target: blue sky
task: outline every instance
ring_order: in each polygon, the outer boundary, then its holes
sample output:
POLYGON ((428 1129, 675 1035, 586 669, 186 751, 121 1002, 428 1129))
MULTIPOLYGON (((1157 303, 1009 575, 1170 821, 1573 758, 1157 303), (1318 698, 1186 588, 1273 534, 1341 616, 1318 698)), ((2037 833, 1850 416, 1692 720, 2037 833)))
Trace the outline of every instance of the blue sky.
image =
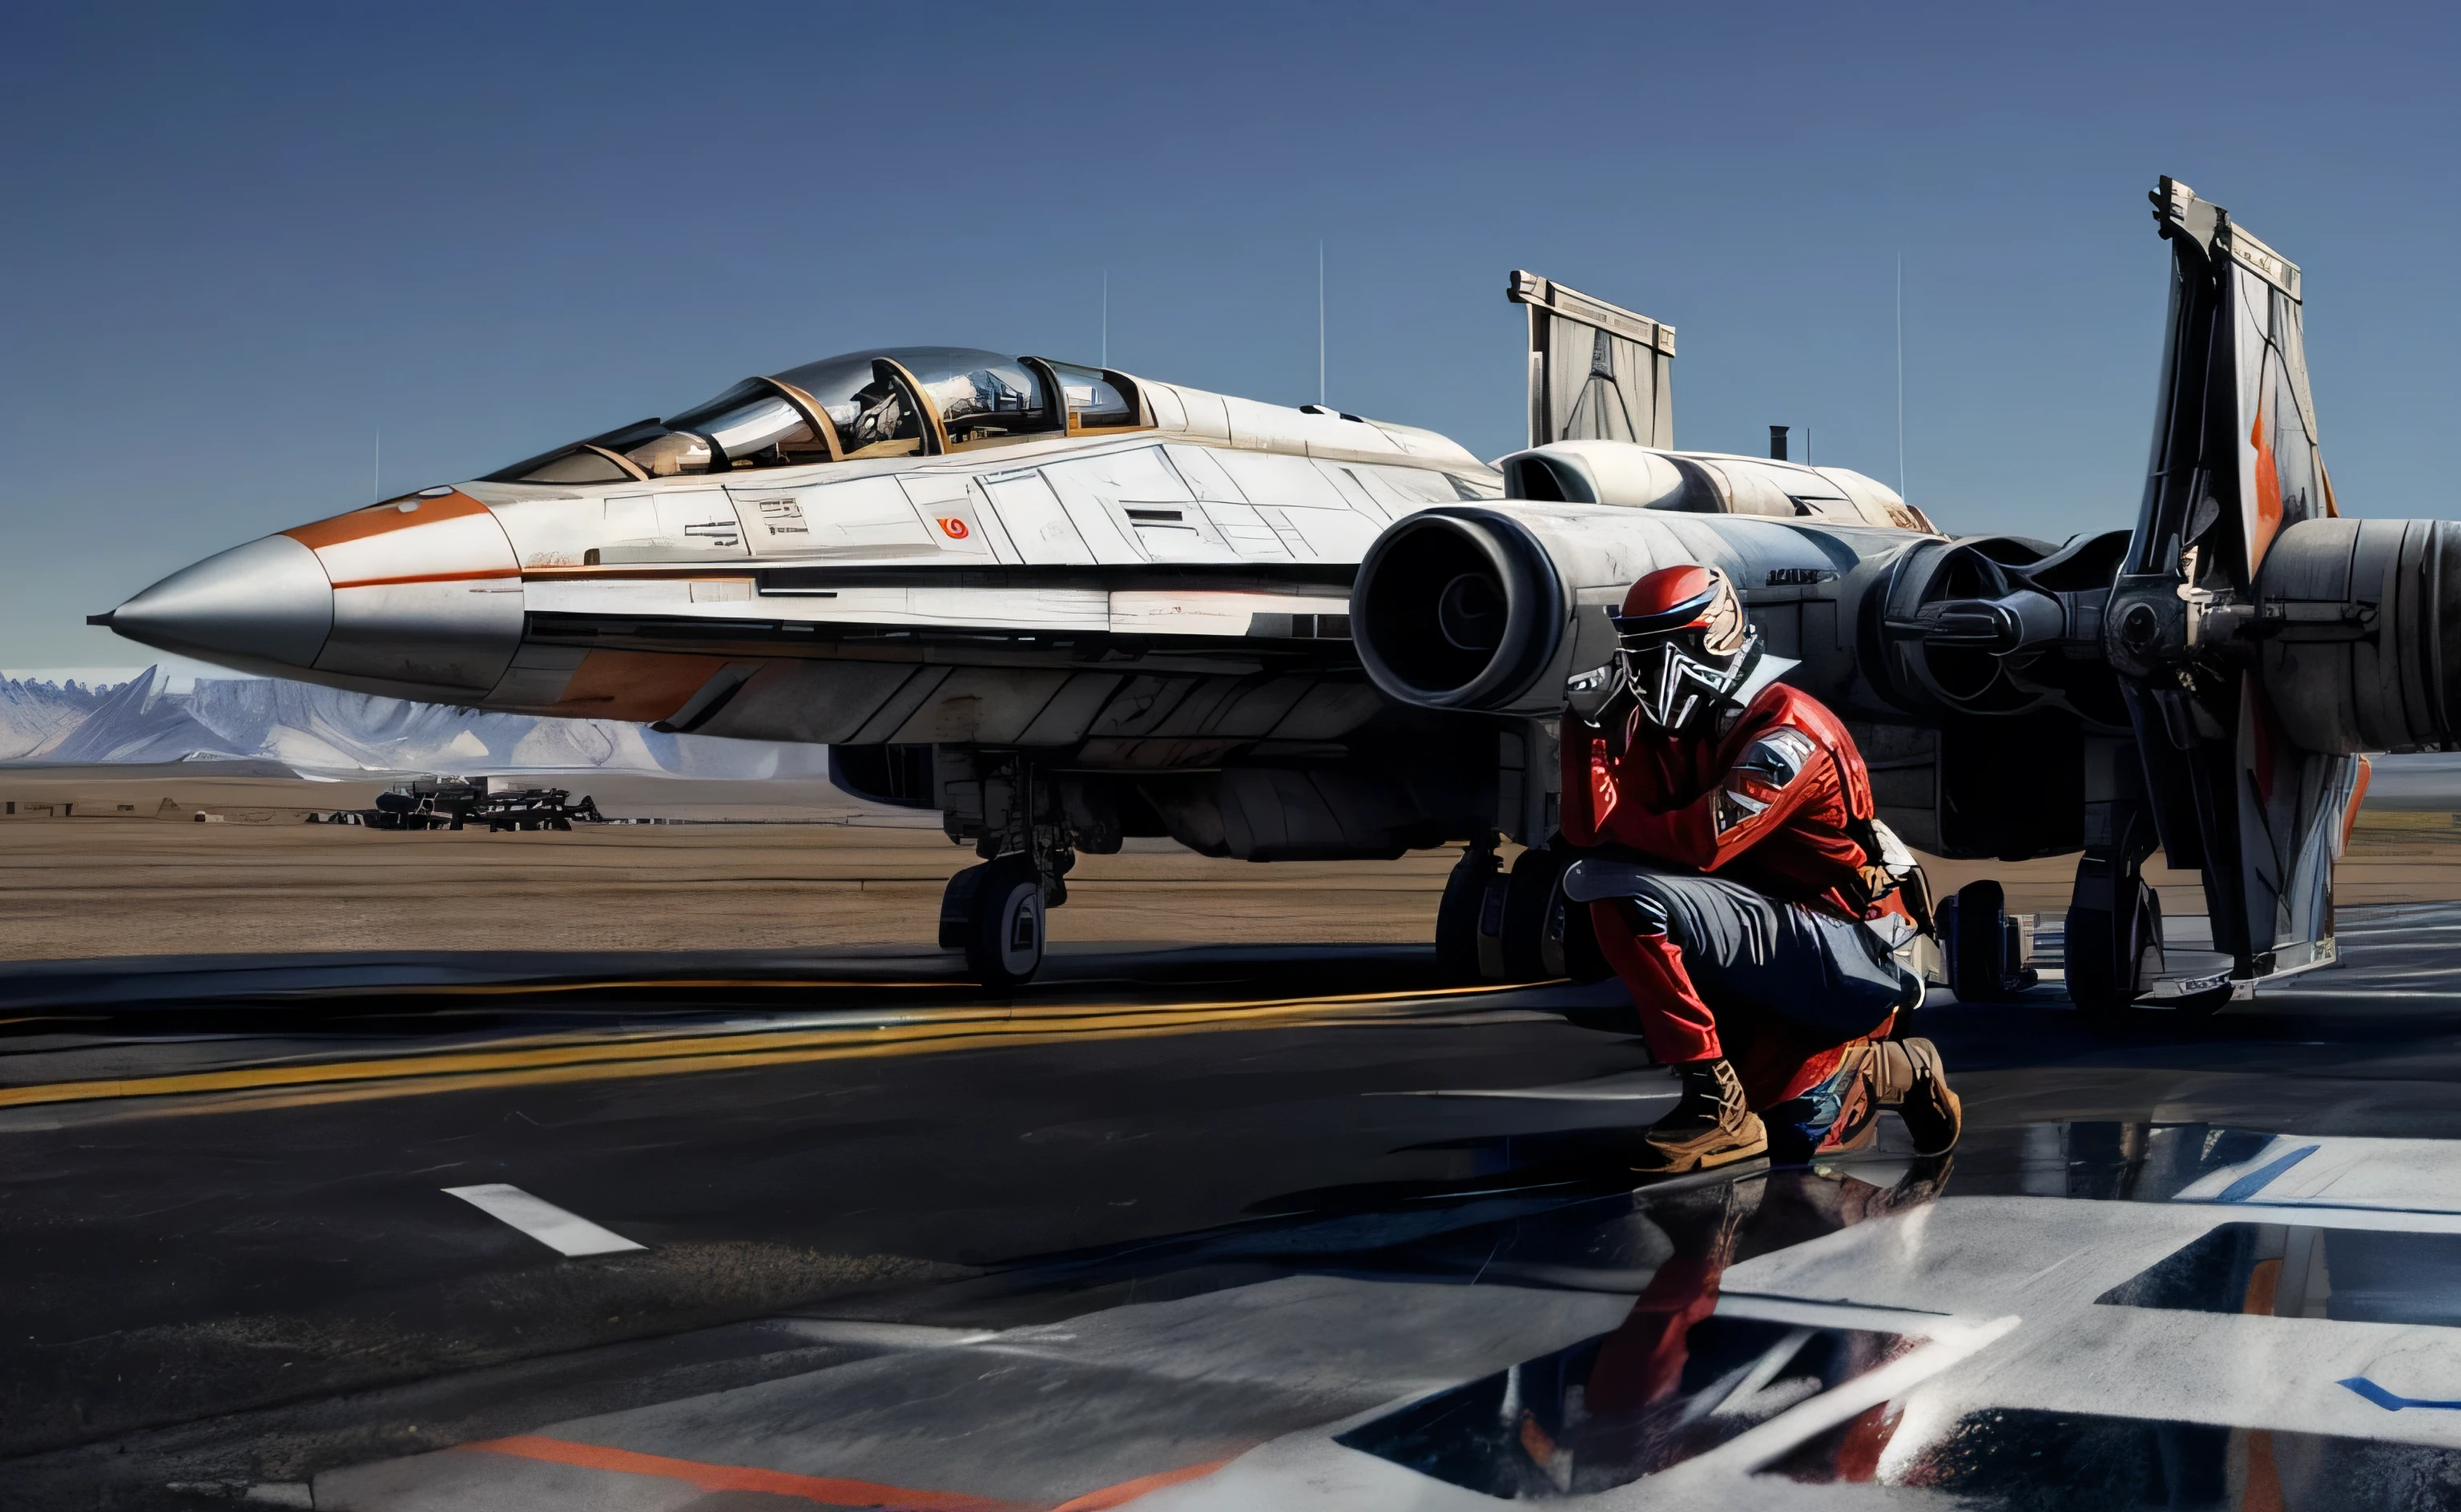
POLYGON ((2143 197, 2160 172, 2180 176, 2306 268, 2309 349, 2327 459, 2350 513, 2452 515, 2444 459, 2460 321, 2453 13, 2429 8, 1833 6, 468 6, 14 5, 0 12, 0 51, 16 62, 0 108, 0 663, 118 665, 136 650, 79 621, 213 549, 362 503, 386 493, 475 475, 565 438, 690 405, 740 376, 868 345, 944 342, 1091 361, 1108 270, 1110 361, 1127 371, 1288 403, 1316 397, 1317 243, 1326 247, 1330 400, 1346 409, 1444 430, 1488 457, 1520 444, 1521 318, 1502 298, 1507 270, 1528 266, 1678 325, 1678 444, 1756 452, 1771 421, 1810 428, 1817 459, 1897 479, 1894 280, 1903 256, 1907 491, 1947 527, 2058 537, 2131 519, 2144 462, 2168 266, 2143 197))

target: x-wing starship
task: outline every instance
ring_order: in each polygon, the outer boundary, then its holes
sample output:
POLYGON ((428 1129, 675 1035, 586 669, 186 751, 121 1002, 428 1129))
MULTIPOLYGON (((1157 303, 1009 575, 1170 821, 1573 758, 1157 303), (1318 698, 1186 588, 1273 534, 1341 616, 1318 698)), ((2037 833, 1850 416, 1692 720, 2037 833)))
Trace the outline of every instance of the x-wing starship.
POLYGON ((1248 861, 1397 857, 1408 848, 1466 841, 1439 923, 1439 950, 1465 969, 1525 978, 1565 966, 1552 728, 1576 679, 1611 658, 1606 610, 1643 571, 1686 561, 1723 567, 1788 676, 1848 718, 1873 770, 1883 818, 1914 846, 1952 858, 2082 854, 2065 928, 2068 988, 2083 1005, 2206 1007, 2333 957, 2332 870, 2366 777, 2362 752, 2444 749, 2461 741, 2461 543, 2449 523, 2340 518, 2321 458, 2301 341, 2300 269, 2168 178, 2152 197, 2173 268, 2169 337, 2147 483, 2135 528, 2067 540, 1946 536, 1890 489, 1851 470, 1672 448, 1672 328, 1521 272, 1509 292, 1530 314, 1530 446, 1487 464, 1441 435, 1317 407, 1283 408, 1066 362, 944 347, 861 351, 747 380, 697 407, 234 547, 154 585, 96 622, 143 644, 258 673, 492 711, 651 722, 665 731, 826 743, 841 785, 880 801, 933 810, 983 861, 951 883, 940 929, 988 982, 1031 975, 1073 859, 1152 835, 1248 861), (2214 952, 2166 952, 2158 901, 2140 870, 2155 848, 2205 878, 2214 952), (1530 847, 1499 876, 1499 840, 1530 847))

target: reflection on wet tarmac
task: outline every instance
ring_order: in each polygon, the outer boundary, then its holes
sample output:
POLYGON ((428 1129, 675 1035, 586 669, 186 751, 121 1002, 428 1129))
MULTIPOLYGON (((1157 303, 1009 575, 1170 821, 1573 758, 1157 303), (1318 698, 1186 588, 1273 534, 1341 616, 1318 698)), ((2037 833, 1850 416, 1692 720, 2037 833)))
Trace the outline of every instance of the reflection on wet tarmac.
MULTIPOLYGON (((1904 1336, 1708 1316, 1678 1328, 1661 1307, 1646 1297, 1618 1331, 1445 1392, 1340 1437, 1337 1441, 1492 1497, 1530 1498, 1604 1491, 1691 1459, 1809 1398, 1896 1357, 1911 1346, 1904 1336)), ((1830 1479, 1865 1480, 1891 1423, 1878 1408, 1867 1410, 1827 1453, 1830 1479)))
MULTIPOLYGON (((1628 1219, 1599 1221, 1622 1257, 1656 1256, 1630 1314, 1615 1331, 1434 1395, 1346 1433, 1335 1440, 1469 1489, 1506 1498, 1587 1493, 1619 1486, 1713 1449, 1785 1411, 1906 1353, 1913 1341, 1894 1333, 1719 1315, 1719 1282, 1730 1265, 1928 1200, 1946 1176, 1946 1161, 1924 1161, 1922 1170, 1885 1191, 1852 1177, 1786 1169, 1687 1189, 1636 1194, 1628 1219)), ((1553 1257, 1535 1252, 1524 1225, 1510 1237, 1518 1263, 1508 1274, 1529 1283, 1598 1279, 1579 1264, 1597 1255, 1595 1246, 1568 1245, 1553 1257)), ((1858 1416, 1829 1455, 1849 1480, 1874 1459, 1890 1426, 1876 1406, 1858 1416)))
MULTIPOLYGON (((1558 1178, 1585 1140, 1612 1139, 1603 1129, 1484 1148, 1484 1190, 1299 1194, 1274 1203, 1273 1231, 1217 1235, 1184 1257, 1198 1264, 1277 1251, 1295 1267, 1355 1276, 1633 1294, 1617 1326, 1401 1402, 1332 1435, 1329 1442, 1487 1499, 1620 1501, 1612 1492, 1659 1487, 1635 1505, 1681 1505, 1740 1471, 1805 1486, 1869 1483, 1927 1505, 1988 1508, 2229 1509, 2233 1512, 2461 1506, 2461 1447, 2398 1438, 2461 1439, 2445 1422, 2357 1421, 2372 1433, 2303 1433, 2284 1422, 2283 1392, 2202 1389, 2198 1367, 2280 1357, 2282 1340, 2222 1339, 2217 1352, 2179 1342, 2186 1367, 2141 1395, 2171 1414, 2118 1415, 2044 1403, 2128 1397, 2096 1377, 2164 1343, 2074 1326, 2076 1304, 2446 1328, 2461 1318, 2461 1174, 2415 1197, 2430 1213, 2377 1214, 2370 1228, 2233 1221, 2284 1176, 2330 1144, 2206 1125, 2083 1121, 1996 1131, 2001 1179, 1971 1183, 1984 1231, 1924 1256, 1917 1216, 1950 1193, 1953 1162, 1872 1158, 1819 1169, 1781 1168, 1588 1199, 1542 1184, 1512 1189, 1509 1174, 1558 1178), (2038 1326, 1958 1372, 1961 1352, 1924 1360, 1930 1340, 1973 1331, 1979 1310, 1950 1288, 1925 1299, 1901 1285, 1934 1265, 1973 1261, 1975 1248, 2026 1267, 1964 1277, 1969 1295, 2040 1308, 2038 1326), (2105 1226, 2118 1226, 2107 1259, 2124 1260, 2156 1235, 2187 1236, 2087 1297, 2025 1292, 2065 1265, 2086 1282, 2105 1226), (1888 1236, 1865 1264, 1833 1252, 1818 1288, 1773 1284, 1763 1261, 1798 1262, 1858 1233, 1888 1236), (2028 1194, 2027 1225, 1992 1222, 2003 1195, 2028 1194), (1669 1472, 1706 1462, 1717 1476, 1684 1480, 1669 1472), (1889 1367, 1885 1390, 1851 1392, 1889 1367)), ((2345 1390, 2338 1407, 2453 1409, 2326 1369, 2261 1386, 2345 1390)), ((2368 1358, 2408 1359, 2413 1334, 2361 1341, 2368 1358)), ((2447 1151, 2427 1141, 2394 1141, 2440 1166, 2447 1151)), ((1241 1492, 1296 1493, 1287 1478, 1241 1492)), ((2439 1333, 2428 1351, 2451 1358, 2439 1333)))
POLYGON ((2220 1225, 2097 1300, 2105 1304, 2209 1312, 2461 1327, 2461 1233, 2412 1233, 2233 1223, 2220 1225))
POLYGON ((1897 1483, 1953 1494, 1958 1504, 2017 1512, 2057 1508, 2203 1512, 2338 1512, 2365 1507, 2433 1512, 2461 1505, 2461 1450, 2336 1436, 2244 1429, 2181 1420, 2147 1419, 1996 1408, 1968 1415, 1902 1472, 1897 1483))

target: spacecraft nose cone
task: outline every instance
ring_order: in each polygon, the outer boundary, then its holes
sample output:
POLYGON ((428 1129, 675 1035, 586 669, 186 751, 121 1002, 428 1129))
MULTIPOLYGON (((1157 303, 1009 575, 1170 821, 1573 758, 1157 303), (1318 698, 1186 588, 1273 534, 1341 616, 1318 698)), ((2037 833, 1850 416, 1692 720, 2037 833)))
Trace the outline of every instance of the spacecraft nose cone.
POLYGON ((273 535, 225 551, 173 573, 97 620, 121 635, 155 648, 217 660, 238 659, 302 669, 310 667, 322 651, 333 621, 333 592, 326 572, 310 547, 286 535, 273 535))

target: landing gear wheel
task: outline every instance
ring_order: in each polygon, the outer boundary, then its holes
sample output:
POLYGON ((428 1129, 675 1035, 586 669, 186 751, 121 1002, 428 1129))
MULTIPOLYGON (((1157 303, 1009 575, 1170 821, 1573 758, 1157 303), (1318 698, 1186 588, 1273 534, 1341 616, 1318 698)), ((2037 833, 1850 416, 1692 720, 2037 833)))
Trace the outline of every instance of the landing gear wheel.
POLYGON ((2015 922, 2006 918, 2004 890, 1999 882, 1983 879, 1958 889, 1948 916, 1946 947, 1950 988, 1960 1003, 2004 1002, 2035 984, 2037 974, 2020 965, 2020 933, 2015 922))
POLYGON ((1011 856, 964 870, 952 877, 943 900, 940 937, 943 947, 963 948, 969 974, 985 987, 1001 991, 1022 985, 1040 968, 1045 948, 1043 883, 1033 863, 1024 856, 1011 856))
MULTIPOLYGON (((2129 1026, 2145 983, 2164 968, 2159 893, 2137 879, 2131 888, 2122 888, 2125 910, 2070 907, 2065 925, 2065 983, 2072 1004, 2102 1027, 2114 1029, 2129 1026)), ((2218 999, 2206 1006, 2213 993, 2180 1004, 2179 1009, 2196 1014, 2212 1012, 2229 999, 2226 988, 2218 999)))
POLYGON ((1499 861, 1491 849, 1474 847, 1465 852, 1448 876, 1440 903, 1436 923, 1435 943, 1439 967, 1447 981, 1466 984, 1480 981, 1479 944, 1479 917, 1488 884, 1498 870, 1499 861))
POLYGON ((1559 883, 1569 862, 1563 854, 1544 846, 1524 851, 1507 880, 1501 935, 1504 979, 1509 982, 1539 981, 1565 974, 1560 943, 1549 941, 1550 916, 1559 896, 1559 883))

